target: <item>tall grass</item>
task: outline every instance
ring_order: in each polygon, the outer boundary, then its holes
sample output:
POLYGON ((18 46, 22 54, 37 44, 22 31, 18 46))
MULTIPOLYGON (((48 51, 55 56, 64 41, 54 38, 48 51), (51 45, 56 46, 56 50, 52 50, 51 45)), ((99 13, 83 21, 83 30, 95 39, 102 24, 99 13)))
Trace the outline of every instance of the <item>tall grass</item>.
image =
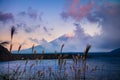
POLYGON ((22 45, 19 45, 18 50, 18 54, 20 52, 22 45))

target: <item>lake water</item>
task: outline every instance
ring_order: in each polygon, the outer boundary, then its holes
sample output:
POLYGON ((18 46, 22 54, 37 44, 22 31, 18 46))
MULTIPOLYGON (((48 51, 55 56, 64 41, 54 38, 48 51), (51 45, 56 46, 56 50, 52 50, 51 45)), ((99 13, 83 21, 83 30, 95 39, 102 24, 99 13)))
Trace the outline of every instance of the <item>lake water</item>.
POLYGON ((49 60, 24 60, 14 61, 4 62, 0 62, 0 80, 4 80, 3 78, 7 76, 8 76, 8 72, 9 74, 9 78, 17 80, 50 80, 55 80, 59 79, 64 80, 120 80, 120 57, 98 57, 94 58, 89 58, 85 61, 80 60, 79 59, 77 63, 72 60, 73 59, 64 59, 63 64, 61 65, 58 64, 58 60, 57 59, 49 60), (8 69, 9 67, 9 71, 8 69))

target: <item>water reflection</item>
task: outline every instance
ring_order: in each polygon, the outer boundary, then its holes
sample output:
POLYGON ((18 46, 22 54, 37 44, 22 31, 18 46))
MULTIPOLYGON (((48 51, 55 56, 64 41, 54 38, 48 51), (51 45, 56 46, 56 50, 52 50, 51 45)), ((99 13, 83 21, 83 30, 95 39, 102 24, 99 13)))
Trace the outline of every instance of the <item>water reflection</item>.
MULTIPOLYGON (((79 61, 76 63, 71 59, 64 59, 64 63, 61 64, 63 65, 59 65, 57 59, 49 60, 29 60, 11 61, 9 63, 9 74, 11 78, 14 77, 13 79, 23 80, 30 79, 30 78, 35 80, 44 79, 44 80, 49 79, 54 80, 59 78, 69 80, 89 80, 93 79, 98 80, 107 80, 111 79, 118 80, 120 79, 119 74, 120 76, 120 63, 119 65, 120 58, 94 58, 90 59, 87 59, 86 63, 81 60, 77 60, 79 61)), ((0 62, 0 70, 1 80, 4 78, 2 77, 8 74, 8 62, 0 62)))

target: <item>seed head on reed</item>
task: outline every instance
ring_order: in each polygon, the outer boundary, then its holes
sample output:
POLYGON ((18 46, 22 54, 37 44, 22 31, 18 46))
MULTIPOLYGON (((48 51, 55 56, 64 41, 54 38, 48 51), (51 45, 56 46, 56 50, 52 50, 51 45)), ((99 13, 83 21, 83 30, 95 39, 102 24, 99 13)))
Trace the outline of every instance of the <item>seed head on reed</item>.
POLYGON ((62 44, 61 49, 61 54, 64 46, 64 45, 65 44, 62 44))
POLYGON ((10 54, 12 50, 12 46, 14 45, 10 44, 10 54))
POLYGON ((23 45, 19 45, 18 50, 18 54, 20 50, 22 46, 23 45))
POLYGON ((33 43, 32 50, 32 54, 34 50, 34 45, 33 43))
POLYGON ((16 32, 16 29, 13 25, 11 28, 11 41, 13 37, 13 36, 16 32))
POLYGON ((91 47, 92 46, 88 44, 84 53, 84 58, 86 59, 88 55, 88 51, 89 51, 91 47))

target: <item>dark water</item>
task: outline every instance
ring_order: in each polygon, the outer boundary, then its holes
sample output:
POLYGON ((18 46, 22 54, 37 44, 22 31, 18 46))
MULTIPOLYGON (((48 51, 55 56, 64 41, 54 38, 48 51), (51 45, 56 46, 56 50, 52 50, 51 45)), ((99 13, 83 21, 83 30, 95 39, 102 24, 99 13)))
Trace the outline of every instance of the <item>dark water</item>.
POLYGON ((23 80, 27 80, 31 78, 34 80, 39 80, 39 78, 41 78, 45 80, 49 79, 52 80, 56 80, 57 78, 61 78, 63 80, 120 80, 120 57, 97 57, 93 58, 88 58, 86 62, 81 61, 83 60, 78 60, 78 62, 76 63, 71 59, 66 59, 63 64, 61 68, 59 64, 57 59, 49 60, 28 60, 28 62, 24 60, 14 61, 4 62, 0 62, 0 80, 2 80, 4 76, 6 76, 8 73, 9 72, 10 76, 11 77, 15 77, 11 79, 23 80), (9 70, 8 69, 8 63, 9 65, 9 70), (13 73, 17 72, 16 73, 16 74, 13 73), (44 74, 44 76, 41 75, 44 74))

